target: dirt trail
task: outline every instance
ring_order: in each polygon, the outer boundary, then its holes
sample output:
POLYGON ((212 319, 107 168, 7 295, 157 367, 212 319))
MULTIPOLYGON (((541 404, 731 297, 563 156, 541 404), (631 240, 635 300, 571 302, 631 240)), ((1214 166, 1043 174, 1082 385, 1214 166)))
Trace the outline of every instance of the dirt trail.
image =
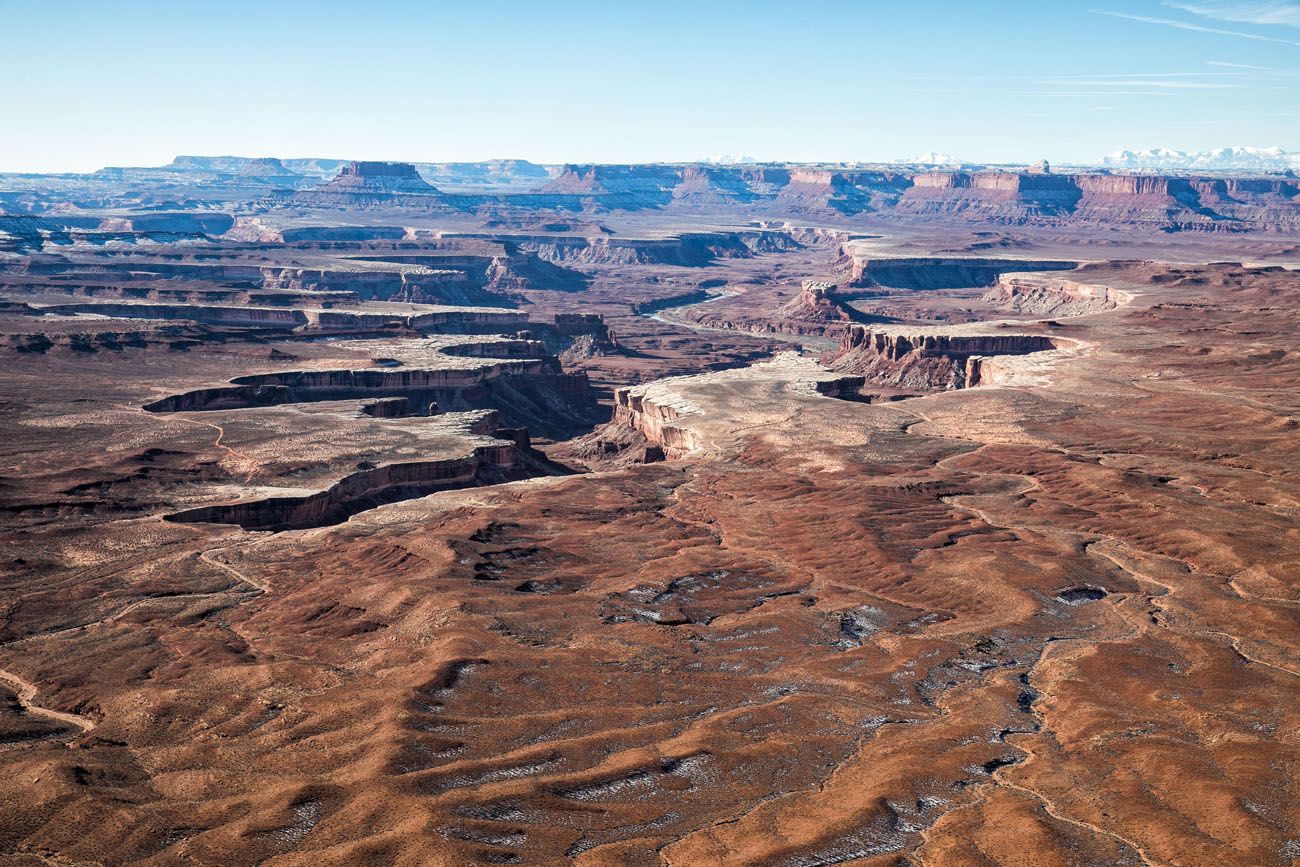
POLYGON ((96 724, 88 718, 75 714, 47 708, 34 703, 33 699, 39 691, 37 686, 14 672, 0 669, 0 681, 12 687, 20 704, 26 712, 80 728, 83 733, 92 730, 96 724))

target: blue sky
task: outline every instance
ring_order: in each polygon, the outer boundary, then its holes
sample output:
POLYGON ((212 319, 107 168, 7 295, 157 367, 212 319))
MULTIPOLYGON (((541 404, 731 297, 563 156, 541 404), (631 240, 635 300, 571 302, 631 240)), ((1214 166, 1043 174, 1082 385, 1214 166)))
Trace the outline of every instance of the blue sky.
POLYGON ((0 47, 7 78, 0 110, 0 171, 83 171, 106 165, 159 165, 178 153, 337 157, 429 161, 519 157, 542 162, 691 160, 724 153, 787 160, 889 160, 936 150, 981 161, 1090 161, 1119 148, 1169 147, 1190 150, 1235 145, 1277 146, 1300 151, 1300 3, 1265 0, 1082 0, 1078 2, 766 2, 675 2, 514 2, 507 0, 460 2, 76 2, 72 0, 0 0, 0 47))

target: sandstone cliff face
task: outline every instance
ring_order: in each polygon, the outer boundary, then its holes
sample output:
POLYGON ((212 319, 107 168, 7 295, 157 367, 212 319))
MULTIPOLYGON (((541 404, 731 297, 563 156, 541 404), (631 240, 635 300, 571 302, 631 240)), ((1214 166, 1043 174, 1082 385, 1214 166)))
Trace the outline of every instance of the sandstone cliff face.
POLYGON ((1069 270, 1077 267, 1077 262, 1054 260, 1026 260, 968 257, 883 257, 859 253, 850 242, 842 248, 840 271, 847 285, 855 287, 884 287, 914 289, 942 289, 993 285, 1000 274, 1013 271, 1069 270))
POLYGON ((106 321, 97 328, 83 327, 76 330, 35 330, 0 335, 0 354, 37 355, 66 352, 81 356, 102 352, 119 352, 127 350, 159 350, 167 352, 186 350, 201 344, 208 336, 197 326, 179 324, 132 330, 120 323, 106 321))
MULTIPOLYGON (((1246 227, 1290 230, 1300 226, 1300 209, 1295 182, 1289 179, 1224 179, 1089 172, 1058 174, 1045 167, 1023 171, 922 171, 805 166, 724 166, 688 165, 568 165, 558 170, 554 178, 525 193, 517 186, 493 195, 490 185, 482 194, 443 194, 413 177, 349 168, 328 184, 288 196, 287 204, 320 207, 383 205, 425 210, 488 211, 498 215, 539 210, 580 211, 666 209, 689 211, 746 208, 757 214, 840 216, 875 213, 921 219, 954 219, 1010 225, 1121 224, 1168 231, 1231 231, 1246 227)), ((480 183, 492 184, 490 173, 479 172, 480 183)))
POLYGON ((535 340, 471 340, 443 338, 430 344, 431 366, 346 369, 289 370, 235 377, 226 385, 190 390, 148 403, 143 409, 158 413, 239 409, 297 403, 345 400, 405 399, 414 414, 421 415, 433 404, 443 411, 497 410, 510 426, 526 427, 544 436, 566 437, 596 422, 596 407, 585 372, 565 373, 543 343, 535 340))
POLYGON ((1300 225, 1300 209, 1295 182, 1282 179, 1231 179, 1087 173, 1061 175, 1031 172, 931 172, 915 175, 913 186, 898 200, 899 211, 927 217, 957 217, 1003 223, 1110 224, 1183 231, 1231 231, 1247 226, 1280 229, 1300 225))
POLYGON ((672 189, 673 203, 680 207, 727 207, 754 202, 759 196, 738 172, 703 166, 689 166, 682 170, 679 181, 672 189))
MULTIPOLYGON (((456 392, 466 390, 501 377, 555 376, 560 373, 558 363, 551 359, 535 358, 497 361, 479 366, 459 368, 412 368, 356 370, 313 370, 248 375, 234 378, 231 386, 195 390, 149 403, 144 408, 151 412, 168 412, 231 409, 287 403, 456 392)), ((450 405, 451 399, 445 399, 441 404, 450 405)))
POLYGON ((670 459, 682 457, 701 446, 697 433, 689 428, 673 424, 682 414, 681 409, 669 403, 659 402, 645 395, 644 390, 635 387, 616 389, 614 397, 615 404, 612 420, 613 425, 625 427, 638 433, 649 443, 662 448, 664 455, 670 459))
POLYGON ((978 215, 983 219, 1013 221, 1070 214, 1084 195, 1069 177, 1034 173, 989 173, 933 172, 917 175, 911 188, 902 195, 898 203, 899 210, 924 216, 978 215))
POLYGON ((856 318, 853 311, 838 301, 836 284, 814 280, 804 280, 799 294, 781 308, 781 316, 802 323, 814 324, 822 326, 821 333, 826 333, 827 329, 838 330, 856 318))
POLYGON ((979 354, 1021 354, 1055 348, 1052 339, 1043 336, 1022 334, 977 335, 916 334, 892 333, 877 331, 868 326, 859 326, 850 328, 841 340, 840 351, 842 356, 857 350, 869 355, 878 355, 891 360, 898 360, 911 353, 932 356, 965 356, 979 354))
POLYGON ((275 497, 231 504, 195 508, 166 516, 168 521, 182 523, 211 523, 236 524, 248 530, 281 530, 310 528, 338 522, 355 512, 388 502, 422 496, 439 491, 507 481, 532 475, 520 460, 520 449, 514 441, 476 447, 471 453, 461 458, 388 464, 350 474, 325 490, 306 496, 275 497))
POLYGON ((840 348, 829 363, 833 370, 862 374, 867 381, 903 388, 922 390, 965 388, 987 383, 985 362, 989 356, 1023 355, 1055 349, 1057 345, 1053 338, 1026 334, 976 334, 906 333, 895 331, 874 330, 869 326, 851 325, 842 338, 840 348))

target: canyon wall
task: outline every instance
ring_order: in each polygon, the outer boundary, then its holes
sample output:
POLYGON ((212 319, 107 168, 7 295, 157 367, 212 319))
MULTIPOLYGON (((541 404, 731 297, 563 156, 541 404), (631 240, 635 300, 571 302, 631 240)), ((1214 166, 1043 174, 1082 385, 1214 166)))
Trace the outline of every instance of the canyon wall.
POLYGON ((929 332, 886 331, 862 325, 851 325, 843 335, 839 349, 828 361, 833 370, 863 375, 865 382, 908 390, 929 391, 971 387, 990 383, 989 357, 1025 355, 1057 349, 1057 341, 1046 336, 1026 334, 956 334, 929 332))
POLYGON ((1001 274, 1012 271, 1068 270, 1077 267, 1077 262, 1056 260, 1036 260, 965 257, 884 257, 857 251, 851 242, 842 247, 840 271, 847 286, 859 288, 885 287, 911 289, 943 289, 994 285, 1001 274))
POLYGON ((480 446, 462 458, 393 463, 359 471, 346 476, 325 490, 305 496, 276 497, 191 509, 165 516, 171 522, 236 524, 248 530, 281 530, 311 528, 339 522, 355 512, 388 502, 426 495, 437 491, 498 483, 532 475, 520 460, 519 446, 511 440, 496 444, 480 446))
POLYGON ((698 434, 690 428, 673 424, 683 414, 679 409, 666 402, 659 402, 646 395, 643 389, 633 387, 616 389, 614 395, 614 410, 611 424, 637 432, 649 443, 662 449, 667 458, 679 458, 701 446, 698 434))
POLYGON ((553 376, 560 375, 559 364, 552 359, 535 358, 501 361, 470 367, 376 369, 366 370, 314 370, 259 374, 237 377, 231 380, 232 385, 190 391, 146 404, 144 409, 151 412, 168 412, 231 409, 288 403, 432 393, 452 393, 469 389, 500 377, 553 376))

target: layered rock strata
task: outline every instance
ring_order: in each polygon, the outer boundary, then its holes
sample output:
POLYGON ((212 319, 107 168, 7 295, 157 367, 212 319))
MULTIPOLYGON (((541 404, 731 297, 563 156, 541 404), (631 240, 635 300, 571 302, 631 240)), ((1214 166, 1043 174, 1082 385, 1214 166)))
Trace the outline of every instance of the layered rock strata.
POLYGON ((925 390, 963 388, 989 383, 988 356, 1022 355, 1058 349, 1058 339, 1032 334, 972 334, 950 333, 940 329, 909 332, 889 331, 853 324, 842 337, 840 347, 829 364, 835 370, 862 374, 872 381, 897 387, 925 390))
POLYGON ((1134 296, 1132 292, 1098 284, 1090 284, 1064 278, 1028 273, 1004 273, 999 275, 995 286, 983 296, 983 300, 1008 308, 1014 312, 1048 316, 1071 316, 1102 312, 1131 302, 1134 296))
POLYGON ((457 458, 391 463, 349 474, 324 490, 304 495, 271 497, 185 510, 167 516, 167 520, 179 523, 212 523, 235 524, 250 530, 283 530, 316 527, 340 522, 351 514, 383 504, 427 495, 438 491, 500 483, 525 478, 537 474, 523 459, 523 451, 511 430, 505 439, 474 447, 469 454, 457 458))
POLYGON ((1070 270, 1079 265, 1074 261, 1010 259, 975 257, 903 257, 881 256, 850 241, 842 247, 841 270, 846 285, 863 288, 883 287, 921 290, 987 286, 994 285, 1001 274, 1011 272, 1070 270))

